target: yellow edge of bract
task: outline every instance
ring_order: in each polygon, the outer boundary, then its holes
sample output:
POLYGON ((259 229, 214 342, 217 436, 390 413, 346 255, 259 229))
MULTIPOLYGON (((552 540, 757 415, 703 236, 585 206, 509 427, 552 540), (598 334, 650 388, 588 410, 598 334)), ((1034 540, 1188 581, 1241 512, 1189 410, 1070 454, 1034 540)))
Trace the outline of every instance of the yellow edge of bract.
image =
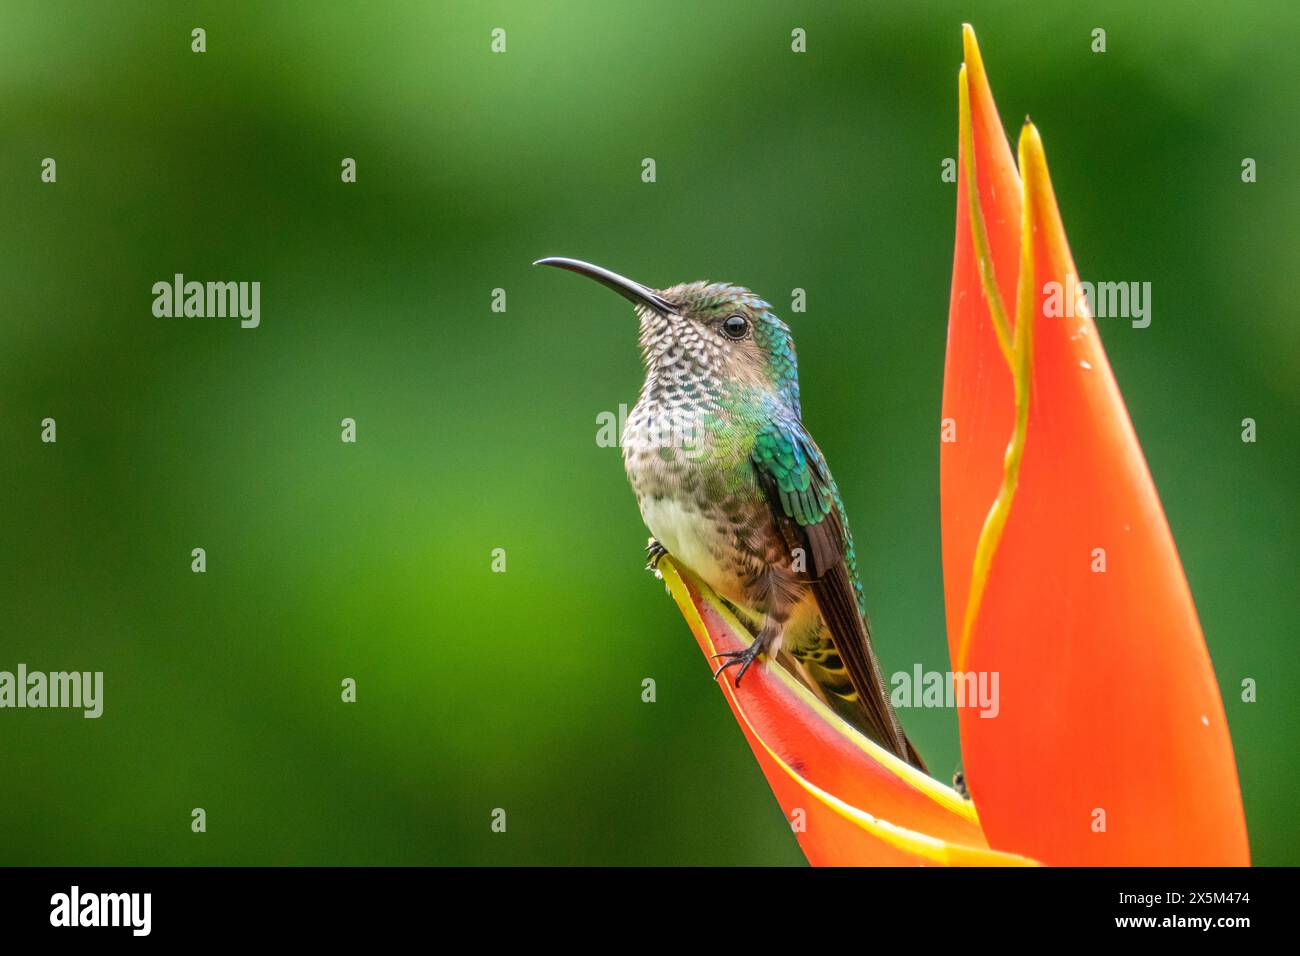
MULTIPOLYGON (((985 865, 1037 865, 1035 861, 1013 854, 952 843, 890 823, 850 805, 806 780, 770 747, 749 721, 744 709, 733 696, 737 711, 755 739, 778 767, 804 790, 840 815, 892 846, 938 864, 985 865)), ((910 766, 861 735, 836 715, 780 666, 766 668, 817 712, 819 716, 870 756, 906 782, 947 809, 978 824, 974 807, 955 792, 910 766)), ((707 628, 694 605, 677 568, 665 556, 658 567, 672 595, 693 631, 700 635, 711 652, 717 651, 707 628)), ((740 638, 748 633, 705 584, 696 578, 695 583, 702 596, 710 602, 740 638)), ((729 684, 723 693, 732 694, 729 684)))
MULTIPOLYGON (((978 826, 979 822, 974 805, 952 789, 909 764, 864 735, 832 710, 786 669, 778 665, 766 668, 806 705, 813 709, 821 719, 869 757, 907 784, 951 812, 978 826)), ((727 606, 721 602, 711 588, 695 577, 696 586, 739 639, 751 644, 752 637, 727 606)), ((684 593, 677 603, 690 605, 689 596, 684 593)), ((716 651, 706 629, 705 638, 712 650, 716 651)), ((672 564, 674 574, 679 575, 680 571, 672 564)), ((690 613, 695 614, 695 609, 691 606, 690 613)))
POLYGON ((986 226, 979 197, 970 102, 969 76, 964 63, 959 73, 959 135, 961 151, 965 159, 964 169, 966 182, 967 210, 971 226, 972 244, 977 266, 1000 350, 1009 365, 1013 363, 1011 333, 1005 310, 996 281, 995 272, 989 248, 986 226))
MULTIPOLYGON (((977 542, 965 611, 954 667, 959 672, 965 671, 971 640, 982 602, 992 561, 1003 532, 1015 494, 1026 439, 1032 365, 1032 330, 1035 299, 1033 292, 1033 215, 1036 203, 1024 181, 1023 167, 1026 132, 1021 133, 1022 197, 1021 260, 1017 287, 1016 324, 1009 362, 1012 374, 1015 405, 1015 423, 1004 459, 1002 483, 986 517, 977 542)), ((962 78, 964 84, 959 97, 959 127, 968 138, 970 126, 969 76, 963 67, 962 78)), ((964 24, 963 33, 966 56, 982 73, 983 69, 973 29, 964 24)), ((982 205, 978 192, 968 190, 968 207, 972 214, 972 235, 983 225, 982 205)), ((981 284, 990 307, 999 294, 989 270, 980 269, 981 284)), ((1038 136, 1031 123, 1023 128, 1031 132, 1036 141, 1038 136)), ((968 147, 971 169, 974 164, 973 150, 968 147)))

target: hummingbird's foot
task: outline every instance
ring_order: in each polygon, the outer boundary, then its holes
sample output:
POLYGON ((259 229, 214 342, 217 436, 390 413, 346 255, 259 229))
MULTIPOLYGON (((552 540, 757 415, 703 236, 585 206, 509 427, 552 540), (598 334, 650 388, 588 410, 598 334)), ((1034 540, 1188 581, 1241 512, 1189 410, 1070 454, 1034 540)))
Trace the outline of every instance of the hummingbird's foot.
POLYGON ((652 537, 648 540, 646 548, 647 561, 646 566, 646 570, 653 571, 657 571, 659 562, 661 558, 668 554, 668 550, 656 539, 652 537))
POLYGON ((744 675, 757 658, 761 655, 762 649, 760 641, 756 640, 742 651, 725 652, 713 655, 713 659, 724 658, 724 662, 715 671, 713 676, 715 680, 719 679, 723 672, 730 667, 736 666, 740 667, 735 676, 734 686, 739 687, 744 675))
POLYGON ((779 643, 787 617, 786 613, 775 613, 769 608, 763 626, 751 644, 743 650, 720 653, 713 655, 713 659, 723 658, 724 662, 714 671, 714 680, 718 679, 726 669, 735 666, 739 668, 735 675, 734 685, 738 688, 744 676, 757 658, 779 643))

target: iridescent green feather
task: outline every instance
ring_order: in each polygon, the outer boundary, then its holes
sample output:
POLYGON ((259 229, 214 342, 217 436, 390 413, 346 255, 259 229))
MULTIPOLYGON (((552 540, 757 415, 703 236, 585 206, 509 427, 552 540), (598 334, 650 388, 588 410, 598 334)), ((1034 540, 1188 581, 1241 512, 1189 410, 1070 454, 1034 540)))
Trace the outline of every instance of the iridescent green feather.
MULTIPOLYGON (((753 318, 754 338, 766 354, 773 395, 760 400, 763 424, 758 428, 751 456, 753 464, 774 477, 784 512, 802 526, 816 525, 835 509, 843 531, 845 561, 860 612, 865 616, 865 596, 857 571, 855 547, 840 493, 822 456, 803 428, 796 353, 790 329, 772 310, 769 303, 743 287, 714 283, 697 284, 692 309, 712 312, 745 311, 753 318)), ((731 396, 736 405, 746 405, 755 396, 731 396)))

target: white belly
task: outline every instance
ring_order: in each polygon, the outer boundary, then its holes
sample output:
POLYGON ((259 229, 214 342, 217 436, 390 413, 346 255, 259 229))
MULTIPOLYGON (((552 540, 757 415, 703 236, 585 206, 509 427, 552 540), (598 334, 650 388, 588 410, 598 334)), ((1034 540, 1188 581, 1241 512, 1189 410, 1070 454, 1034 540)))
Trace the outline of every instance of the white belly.
POLYGON ((648 496, 641 503, 641 512, 646 525, 654 537, 663 545, 674 559, 694 572, 720 593, 734 601, 740 597, 733 575, 724 571, 718 557, 723 542, 718 541, 713 524, 683 501, 666 498, 656 500, 648 496))

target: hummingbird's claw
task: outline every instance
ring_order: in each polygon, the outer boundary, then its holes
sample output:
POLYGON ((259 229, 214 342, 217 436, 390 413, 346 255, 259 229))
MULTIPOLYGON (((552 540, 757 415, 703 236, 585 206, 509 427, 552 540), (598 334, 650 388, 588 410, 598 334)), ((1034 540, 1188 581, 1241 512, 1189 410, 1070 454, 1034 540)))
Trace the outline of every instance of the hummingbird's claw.
POLYGON ((712 659, 726 658, 725 662, 716 669, 713 675, 715 682, 726 669, 735 666, 739 666, 739 671, 735 674, 734 686, 738 688, 744 675, 760 654, 759 644, 756 640, 753 644, 741 651, 725 652, 712 655, 712 659))
POLYGON ((669 552, 657 539, 651 537, 648 541, 645 551, 647 556, 646 570, 653 571, 657 571, 658 562, 669 552))

